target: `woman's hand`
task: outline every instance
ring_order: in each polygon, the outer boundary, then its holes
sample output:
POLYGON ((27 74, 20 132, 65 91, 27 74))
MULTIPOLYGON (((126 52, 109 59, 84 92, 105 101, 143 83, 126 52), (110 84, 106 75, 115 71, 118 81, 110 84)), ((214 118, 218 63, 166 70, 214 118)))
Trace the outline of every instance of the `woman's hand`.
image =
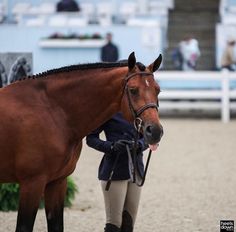
POLYGON ((113 146, 112 151, 116 153, 126 153, 127 151, 126 145, 127 146, 129 147, 129 149, 133 149, 132 148, 134 145, 134 141, 128 140, 119 140, 117 141, 113 144, 113 146))

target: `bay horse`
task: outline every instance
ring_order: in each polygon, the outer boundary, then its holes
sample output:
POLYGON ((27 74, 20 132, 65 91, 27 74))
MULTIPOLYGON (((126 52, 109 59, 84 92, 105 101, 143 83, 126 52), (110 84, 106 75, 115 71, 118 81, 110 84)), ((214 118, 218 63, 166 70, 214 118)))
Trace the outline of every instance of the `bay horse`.
POLYGON ((40 200, 44 198, 48 232, 63 232, 63 215, 64 199, 66 191, 66 177, 71 174, 74 170, 82 148, 82 139, 90 132, 112 117, 117 112, 121 110, 128 120, 133 120, 134 116, 142 119, 142 133, 152 149, 160 141, 163 131, 160 121, 157 108, 157 98, 160 88, 153 78, 153 74, 160 66, 162 59, 161 55, 151 64, 146 67, 137 63, 134 53, 131 53, 127 62, 83 64, 69 66, 44 72, 14 83, 0 90, 0 110, 1 114, 0 133, 0 183, 17 182, 20 186, 19 204, 16 227, 16 232, 32 232, 40 200))

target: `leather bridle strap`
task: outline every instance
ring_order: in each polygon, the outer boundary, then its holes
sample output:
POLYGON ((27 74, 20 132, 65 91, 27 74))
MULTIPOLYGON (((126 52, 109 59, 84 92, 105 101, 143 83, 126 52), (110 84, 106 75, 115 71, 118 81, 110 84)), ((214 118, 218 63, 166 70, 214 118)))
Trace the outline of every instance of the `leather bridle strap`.
POLYGON ((126 85, 129 80, 137 75, 144 75, 142 76, 147 75, 148 76, 149 75, 153 76, 153 73, 142 71, 143 72, 139 72, 131 74, 127 76, 126 75, 126 79, 125 77, 126 85))
POLYGON ((141 107, 137 110, 135 110, 132 104, 132 102, 129 90, 127 85, 129 80, 137 75, 148 76, 153 76, 153 74, 148 72, 137 72, 139 73, 134 73, 130 75, 125 78, 125 89, 128 99, 128 101, 129 107, 131 111, 134 118, 135 119, 139 117, 146 109, 151 108, 156 108, 158 111, 158 107, 156 103, 149 103, 141 107))
POLYGON ((150 108, 154 108, 158 109, 157 104, 155 103, 149 103, 143 106, 139 109, 136 111, 136 117, 139 117, 146 109, 150 108))
POLYGON ((136 184, 137 186, 142 187, 144 184, 146 179, 146 175, 148 170, 150 160, 152 152, 152 151, 150 148, 149 151, 145 167, 144 168, 144 173, 142 177, 139 178, 141 178, 141 182, 139 183, 137 183, 136 178, 137 164, 137 160, 136 158, 137 154, 137 150, 134 150, 132 155, 129 148, 126 144, 126 148, 128 155, 128 156, 132 163, 130 164, 131 170, 130 169, 131 174, 131 178, 132 182, 136 184))

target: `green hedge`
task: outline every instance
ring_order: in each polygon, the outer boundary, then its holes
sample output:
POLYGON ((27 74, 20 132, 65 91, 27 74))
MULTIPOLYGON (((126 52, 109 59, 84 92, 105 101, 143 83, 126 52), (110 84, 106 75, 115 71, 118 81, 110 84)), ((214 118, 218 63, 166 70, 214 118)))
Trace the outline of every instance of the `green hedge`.
MULTIPOLYGON (((0 184, 0 211, 15 211, 18 209, 19 191, 19 185, 14 183, 10 183, 12 184, 0 184)), ((71 207, 72 205, 72 203, 75 197, 75 195, 78 191, 78 189, 72 178, 73 177, 68 177, 67 180, 67 189, 65 201, 65 207, 71 207)), ((44 207, 43 206, 43 203, 42 202, 40 208, 44 207)))

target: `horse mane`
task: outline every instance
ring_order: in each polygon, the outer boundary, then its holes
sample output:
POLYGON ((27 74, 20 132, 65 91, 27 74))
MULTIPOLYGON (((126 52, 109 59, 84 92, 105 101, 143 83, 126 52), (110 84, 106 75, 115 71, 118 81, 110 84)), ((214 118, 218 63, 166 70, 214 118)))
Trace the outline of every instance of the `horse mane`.
POLYGON ((145 71, 146 67, 145 65, 140 62, 137 62, 136 64, 140 70, 141 71, 145 71))
MULTIPOLYGON (((27 79, 34 79, 38 78, 47 77, 47 76, 64 72, 69 72, 79 70, 97 69, 104 68, 111 68, 124 67, 128 66, 128 61, 126 60, 121 60, 117 62, 103 62, 93 63, 81 64, 66 66, 54 69, 48 70, 47 71, 32 75, 26 77, 21 79, 19 79, 19 81, 27 79)), ((145 66, 145 65, 140 62, 137 62, 136 64, 141 71, 144 71, 146 67, 145 66)))
POLYGON ((93 63, 81 64, 66 66, 54 69, 48 70, 44 72, 30 76, 29 75, 29 79, 30 77, 34 78, 45 77, 49 75, 65 72, 69 72, 79 70, 97 69, 104 68, 111 68, 120 67, 124 67, 128 65, 128 64, 129 63, 121 61, 123 62, 105 62, 93 63))

